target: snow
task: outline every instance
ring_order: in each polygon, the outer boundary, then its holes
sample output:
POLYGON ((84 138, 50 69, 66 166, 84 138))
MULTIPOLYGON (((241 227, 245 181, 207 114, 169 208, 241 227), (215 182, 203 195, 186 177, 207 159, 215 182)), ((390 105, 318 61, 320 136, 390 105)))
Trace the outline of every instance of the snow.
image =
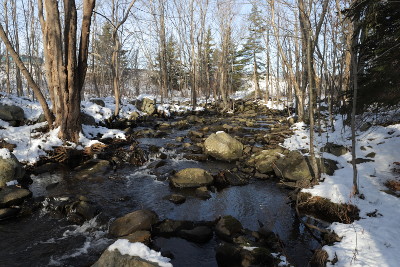
MULTIPOLYGON (((365 132, 358 132, 356 152, 358 158, 365 158, 371 152, 377 153, 371 162, 357 164, 359 189, 364 199, 352 195, 352 179, 353 175, 350 152, 339 157, 326 153, 319 152, 323 157, 336 160, 340 168, 331 176, 323 175, 323 182, 309 189, 303 189, 302 192, 308 192, 315 196, 325 197, 336 203, 347 203, 355 205, 360 209, 360 215, 361 219, 350 224, 334 223, 329 227, 341 237, 342 241, 322 248, 328 252, 330 262, 336 257, 338 261, 334 266, 398 266, 400 243, 399 233, 400 229, 400 199, 382 191, 387 189, 383 184, 390 179, 399 181, 400 176, 391 171, 396 161, 400 161, 400 124, 396 124, 385 127, 376 125, 365 132), (370 216, 366 214, 376 211, 376 216, 370 216)), ((335 123, 335 130, 332 134, 330 129, 319 137, 317 133, 315 145, 317 152, 328 141, 351 149, 350 127, 343 128, 343 121, 341 117, 337 117, 335 123)), ((286 139, 282 146, 291 149, 309 148, 309 132, 303 123, 296 123, 293 127, 294 135, 286 139)), ((328 262, 328 266, 333 265, 328 262)))
POLYGON ((8 159, 11 158, 11 155, 8 149, 5 148, 1 148, 0 151, 0 158, 4 159, 8 159))
POLYGON ((122 255, 136 256, 148 261, 156 263, 162 267, 172 267, 172 263, 169 263, 170 259, 162 256, 160 252, 156 252, 145 245, 139 242, 131 243, 126 239, 119 239, 112 244, 108 248, 109 251, 113 251, 117 249, 122 255))

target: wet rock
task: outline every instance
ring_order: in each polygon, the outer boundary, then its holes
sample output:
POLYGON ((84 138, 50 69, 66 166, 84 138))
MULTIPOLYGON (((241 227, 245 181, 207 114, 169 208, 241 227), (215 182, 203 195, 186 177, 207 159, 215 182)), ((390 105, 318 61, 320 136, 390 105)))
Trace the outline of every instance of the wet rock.
POLYGON ((49 162, 42 165, 35 167, 32 172, 33 174, 37 175, 49 172, 53 172, 61 167, 59 163, 55 163, 49 162))
POLYGON ((190 145, 186 147, 185 150, 195 154, 202 154, 203 150, 202 147, 201 147, 197 145, 188 144, 190 145))
POLYGON ((148 114, 149 116, 154 114, 156 111, 156 104, 154 99, 146 98, 141 99, 143 100, 138 101, 137 106, 139 110, 148 114))
POLYGON ((364 123, 360 128, 360 131, 364 132, 365 131, 369 130, 371 128, 372 124, 369 122, 364 123))
POLYGON ((325 152, 330 153, 336 156, 340 156, 346 154, 348 151, 349 150, 345 147, 341 145, 339 145, 332 143, 327 143, 322 149, 321 147, 321 152, 325 152))
POLYGON ((19 208, 2 208, 4 209, 0 209, 0 221, 3 220, 12 218, 18 215, 21 209, 19 208))
POLYGON ((122 237, 122 239, 126 239, 130 241, 129 242, 133 243, 138 242, 143 243, 147 245, 149 245, 151 240, 151 233, 148 231, 137 231, 129 235, 122 237))
POLYGON ((132 111, 129 116, 129 120, 136 121, 140 116, 140 114, 136 111, 132 111))
POLYGON ((32 192, 28 191, 30 190, 14 187, 5 187, 7 188, 3 188, 0 192, 0 208, 6 208, 15 205, 23 204, 22 203, 25 199, 30 197, 32 196, 32 192))
POLYGON ((83 217, 85 220, 89 220, 95 217, 95 216, 98 212, 98 209, 92 204, 87 201, 77 201, 72 205, 71 210, 83 217))
POLYGON ((223 127, 224 131, 231 132, 232 131, 234 127, 230 125, 226 124, 225 124, 221 127, 223 127))
POLYGON ((183 156, 185 159, 197 161, 206 161, 208 157, 207 155, 203 154, 194 154, 190 153, 188 154, 184 154, 183 156))
POLYGON ((145 260, 135 256, 131 256, 127 254, 123 255, 117 249, 111 251, 107 249, 103 253, 97 262, 92 265, 92 267, 109 267, 113 266, 118 267, 116 266, 138 267, 157 267, 160 266, 156 263, 148 261, 145 260))
POLYGON ((215 158, 220 160, 231 161, 239 159, 243 153, 243 144, 232 137, 228 134, 224 132, 217 132, 216 134, 212 134, 205 140, 204 144, 204 148, 205 154, 209 155, 215 158))
POLYGON ((170 178, 170 182, 172 186, 182 188, 192 188, 210 185, 211 184, 213 183, 213 178, 208 172, 203 169, 197 168, 188 168, 180 171, 176 173, 172 176, 170 178))
POLYGON ((25 173, 25 170, 24 170, 22 165, 17 159, 10 151, 9 153, 10 157, 4 158, 3 159, 0 155, 0 188, 6 186, 6 183, 14 180, 18 180, 22 179, 25 173))
POLYGON ((218 173, 215 178, 215 183, 219 186, 228 186, 230 185, 235 186, 239 186, 248 184, 248 180, 246 179, 241 175, 237 173, 232 172, 228 170, 225 170, 218 173))
POLYGON ((125 236, 140 230, 150 230, 153 224, 157 223, 158 219, 158 215, 154 212, 149 210, 137 210, 124 216, 117 219, 110 225, 109 231, 111 235, 118 237, 125 236))
POLYGON ((274 177, 271 175, 264 174, 262 173, 256 172, 254 175, 254 177, 257 179, 264 180, 274 177))
POLYGON ((179 130, 184 130, 189 128, 190 126, 187 120, 179 120, 181 121, 174 122, 171 124, 173 127, 178 129, 179 130))
POLYGON ((227 243, 222 243, 217 246, 216 252, 216 259, 219 267, 237 267, 260 266, 278 266, 278 263, 271 254, 269 250, 265 248, 244 248, 227 243))
POLYGON ((0 104, 0 119, 9 122, 11 121, 16 122, 22 122, 24 119, 24 112, 22 108, 18 106, 14 105, 8 105, 0 104))
POLYGON ((208 187, 203 186, 198 188, 195 191, 196 196, 204 200, 211 198, 211 195, 207 188, 208 187))
POLYGON ((181 204, 185 202, 186 201, 186 197, 182 195, 178 194, 172 194, 167 197, 168 200, 175 204, 181 204))
POLYGON ((176 136, 175 141, 179 142, 183 142, 184 141, 184 137, 177 137, 176 136))
POLYGON ((235 218, 231 216, 225 216, 220 219, 217 224, 215 228, 215 231, 218 236, 223 240, 230 242, 232 242, 233 238, 238 235, 242 233, 243 229, 243 227, 241 223, 235 218))
POLYGON ((92 160, 87 161, 73 170, 77 171, 76 172, 76 177, 82 179, 95 175, 98 175, 103 174, 109 170, 110 168, 110 164, 108 160, 94 159, 90 159, 92 160))
POLYGON ((105 107, 105 102, 103 100, 99 99, 90 99, 89 101, 102 107, 105 107))
POLYGON ((200 132, 194 131, 190 131, 189 134, 189 136, 197 138, 203 138, 204 136, 204 134, 200 132))
POLYGON ((205 243, 209 241, 213 237, 213 233, 210 227, 206 226, 198 226, 190 230, 183 230, 179 231, 179 236, 189 241, 199 243, 205 243))
POLYGON ((187 117, 187 121, 191 123, 202 124, 204 124, 206 122, 205 119, 194 115, 189 116, 187 117))
POLYGON ((49 191, 55 188, 59 185, 59 182, 54 182, 56 183, 52 183, 46 186, 45 188, 48 192, 49 191))
POLYGON ((250 158, 246 163, 250 166, 255 167, 258 172, 264 174, 269 173, 273 173, 273 163, 279 159, 279 155, 285 151, 281 148, 275 148, 277 149, 263 150, 258 153, 254 154, 250 157, 250 158))
POLYGON ((81 112, 81 119, 80 117, 82 124, 87 125, 95 126, 96 125, 96 121, 95 118, 90 115, 85 113, 86 112, 81 112))
POLYGON ((163 130, 165 130, 171 128, 171 125, 169 123, 165 122, 162 123, 158 125, 158 129, 163 130))
POLYGON ((273 166, 274 171, 276 176, 290 181, 298 181, 302 180, 307 181, 311 181, 312 177, 309 166, 305 158, 300 152, 296 151, 288 151, 284 153, 285 156, 280 158, 276 160, 273 166))
POLYGON ((177 234, 180 230, 184 230, 193 229, 194 225, 194 223, 190 221, 182 221, 167 219, 154 226, 153 231, 156 235, 169 237, 177 234))

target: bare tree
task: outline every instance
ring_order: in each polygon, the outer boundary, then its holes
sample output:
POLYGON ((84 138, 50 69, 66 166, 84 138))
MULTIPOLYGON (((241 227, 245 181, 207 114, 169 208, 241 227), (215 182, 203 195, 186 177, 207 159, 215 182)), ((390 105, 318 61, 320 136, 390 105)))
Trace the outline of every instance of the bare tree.
POLYGON ((120 71, 120 65, 119 58, 121 46, 120 42, 120 38, 118 36, 118 31, 121 26, 125 23, 129 15, 131 9, 136 0, 132 0, 127 8, 124 12, 122 19, 118 22, 117 16, 116 5, 115 0, 113 0, 113 4, 112 6, 114 22, 113 23, 114 29, 112 35, 113 42, 114 44, 112 56, 112 64, 113 84, 115 100, 115 104, 114 117, 118 116, 120 107, 120 80, 121 76, 120 71))

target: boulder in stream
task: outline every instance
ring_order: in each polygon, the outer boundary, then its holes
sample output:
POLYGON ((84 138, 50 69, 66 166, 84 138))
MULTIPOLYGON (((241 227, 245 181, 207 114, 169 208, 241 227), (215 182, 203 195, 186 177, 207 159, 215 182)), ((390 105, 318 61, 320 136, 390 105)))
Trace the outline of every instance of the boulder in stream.
POLYGON ((154 99, 147 98, 143 98, 143 99, 138 101, 137 104, 137 108, 141 111, 147 113, 148 116, 153 115, 156 111, 156 104, 154 99))
POLYGON ((0 188, 6 186, 6 183, 11 181, 16 180, 22 179, 25 173, 25 172, 22 165, 17 159, 14 155, 14 154, 8 151, 8 149, 4 148, 0 149, 0 188))
POLYGON ((28 198, 32 196, 32 192, 28 191, 30 190, 14 187, 6 187, 0 191, 0 208, 5 208, 21 204, 24 200, 24 199, 28 198))
POLYGON ((276 176, 280 178, 295 182, 298 181, 311 181, 312 177, 309 165, 306 158, 298 151, 285 151, 284 156, 275 161, 273 168, 276 176))
POLYGON ((232 161, 239 159, 243 153, 243 144, 223 131, 219 131, 219 132, 211 134, 204 142, 204 149, 205 153, 219 160, 232 161))
POLYGON ((156 267, 160 266, 165 267, 172 267, 172 264, 169 263, 170 259, 163 257, 160 252, 153 251, 145 245, 139 242, 131 243, 125 239, 119 239, 105 250, 97 262, 92 265, 92 267, 105 267, 116 266, 139 267, 156 267))
POLYGON ((150 230, 153 224, 158 223, 158 215, 154 212, 150 210, 137 210, 124 216, 117 219, 110 225, 109 231, 111 235, 118 237, 126 236, 140 230, 150 230))
POLYGON ((208 172, 203 169, 197 168, 186 168, 176 173, 172 176, 170 178, 170 182, 172 186, 180 188, 195 188, 212 184, 214 179, 213 178, 208 172))
POLYGON ((265 150, 263 150, 257 153, 253 154, 250 158, 246 163, 250 166, 255 167, 258 172, 262 174, 270 173, 274 173, 273 165, 275 161, 279 159, 279 155, 285 151, 281 148, 279 147, 275 149, 265 150))
POLYGON ((222 239, 226 241, 231 242, 235 236, 236 236, 242 233, 243 229, 242 223, 232 216, 223 216, 218 222, 215 228, 215 231, 218 236, 222 239))
POLYGON ((172 194, 168 196, 167 195, 167 199, 173 203, 176 204, 181 204, 185 202, 186 201, 186 197, 184 195, 176 194, 172 194))
POLYGON ((260 266, 279 266, 279 260, 274 258, 269 250, 265 248, 259 247, 241 247, 233 244, 222 242, 224 243, 220 243, 216 249, 216 259, 219 267, 237 267, 260 266))
POLYGON ((76 177, 82 179, 95 175, 100 175, 106 172, 110 167, 110 162, 107 160, 95 159, 91 159, 74 169, 74 170, 78 172, 76 173, 76 177))
POLYGON ((179 232, 179 236, 189 241, 199 243, 205 243, 209 241, 213 236, 213 232, 210 227, 206 226, 198 226, 190 230, 182 230, 179 232))

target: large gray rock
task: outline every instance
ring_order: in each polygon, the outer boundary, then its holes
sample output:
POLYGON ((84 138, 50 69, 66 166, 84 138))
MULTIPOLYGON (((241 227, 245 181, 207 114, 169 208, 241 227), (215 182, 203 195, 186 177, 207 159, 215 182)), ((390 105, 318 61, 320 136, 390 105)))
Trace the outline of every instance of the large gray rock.
POLYGON ((296 151, 287 151, 283 154, 286 156, 280 158, 276 160, 273 166, 274 171, 276 176, 290 181, 298 181, 303 180, 308 181, 312 180, 312 176, 310 170, 309 165, 306 160, 306 159, 300 152, 296 151))
POLYGON ((157 263, 151 262, 140 258, 135 256, 126 255, 122 255, 118 250, 109 251, 107 248, 96 263, 91 266, 94 267, 118 267, 122 266, 127 267, 155 267, 159 266, 157 263))
POLYGON ((6 183, 14 180, 18 180, 24 177, 25 171, 22 165, 12 153, 10 153, 10 157, 6 158, 4 158, 0 156, 0 188, 6 186, 6 183))
POLYGON ((137 231, 144 230, 150 230, 153 224, 158 223, 158 217, 156 213, 152 211, 148 210, 137 210, 115 220, 110 226, 109 232, 114 236, 118 237, 125 236, 129 235, 137 231))
POLYGON ((4 120, 5 121, 18 121, 20 122, 24 120, 24 112, 22 108, 18 106, 12 105, 8 105, 0 104, 0 119, 4 120))
POLYGON ((99 99, 90 99, 89 101, 102 107, 105 107, 105 102, 103 100, 99 99))
POLYGON ((339 145, 332 143, 327 143, 322 149, 321 147, 321 152, 325 152, 330 153, 336 156, 340 156, 346 154, 348 151, 349 150, 345 147, 341 145, 339 145))
POLYGON ((92 159, 85 162, 80 166, 74 169, 77 172, 75 176, 80 179, 88 178, 88 177, 96 175, 101 175, 109 170, 110 166, 110 162, 106 160, 96 159, 92 159))
POLYGON ((176 173, 172 176, 170 178, 170 182, 172 186, 182 188, 194 188, 198 187, 205 186, 212 184, 214 179, 213 178, 208 172, 203 169, 197 168, 188 168, 180 171, 176 173))
POLYGON ((19 207, 17 208, 6 208, 0 209, 0 221, 3 220, 12 218, 16 216, 17 216, 21 209, 19 207))
POLYGON ((8 187, 6 187, 0 191, 0 208, 5 208, 21 204, 24 200, 25 199, 32 196, 32 194, 29 190, 20 188, 12 187, 14 188, 8 187))
POLYGON ((94 117, 84 112, 81 112, 81 123, 85 125, 89 125, 94 126, 96 125, 96 121, 94 117))
POLYGON ((156 111, 156 104, 154 99, 144 98, 142 100, 138 101, 137 106, 137 108, 141 111, 146 113, 149 115, 153 115, 156 111))
POLYGON ((258 172, 264 174, 273 172, 273 166, 274 162, 280 158, 280 154, 284 151, 282 148, 275 148, 277 149, 263 150, 257 153, 253 154, 247 162, 248 165, 256 168, 258 172))
POLYGON ((235 218, 231 216, 225 216, 220 219, 217 224, 215 228, 215 231, 218 236, 222 239, 226 241, 231 242, 233 238, 237 235, 242 233, 243 229, 243 227, 241 223, 235 218))
POLYGON ((228 161, 238 160, 243 154, 243 144, 226 133, 221 131, 214 134, 212 134, 206 139, 204 143, 204 147, 205 153, 217 159, 228 161))

